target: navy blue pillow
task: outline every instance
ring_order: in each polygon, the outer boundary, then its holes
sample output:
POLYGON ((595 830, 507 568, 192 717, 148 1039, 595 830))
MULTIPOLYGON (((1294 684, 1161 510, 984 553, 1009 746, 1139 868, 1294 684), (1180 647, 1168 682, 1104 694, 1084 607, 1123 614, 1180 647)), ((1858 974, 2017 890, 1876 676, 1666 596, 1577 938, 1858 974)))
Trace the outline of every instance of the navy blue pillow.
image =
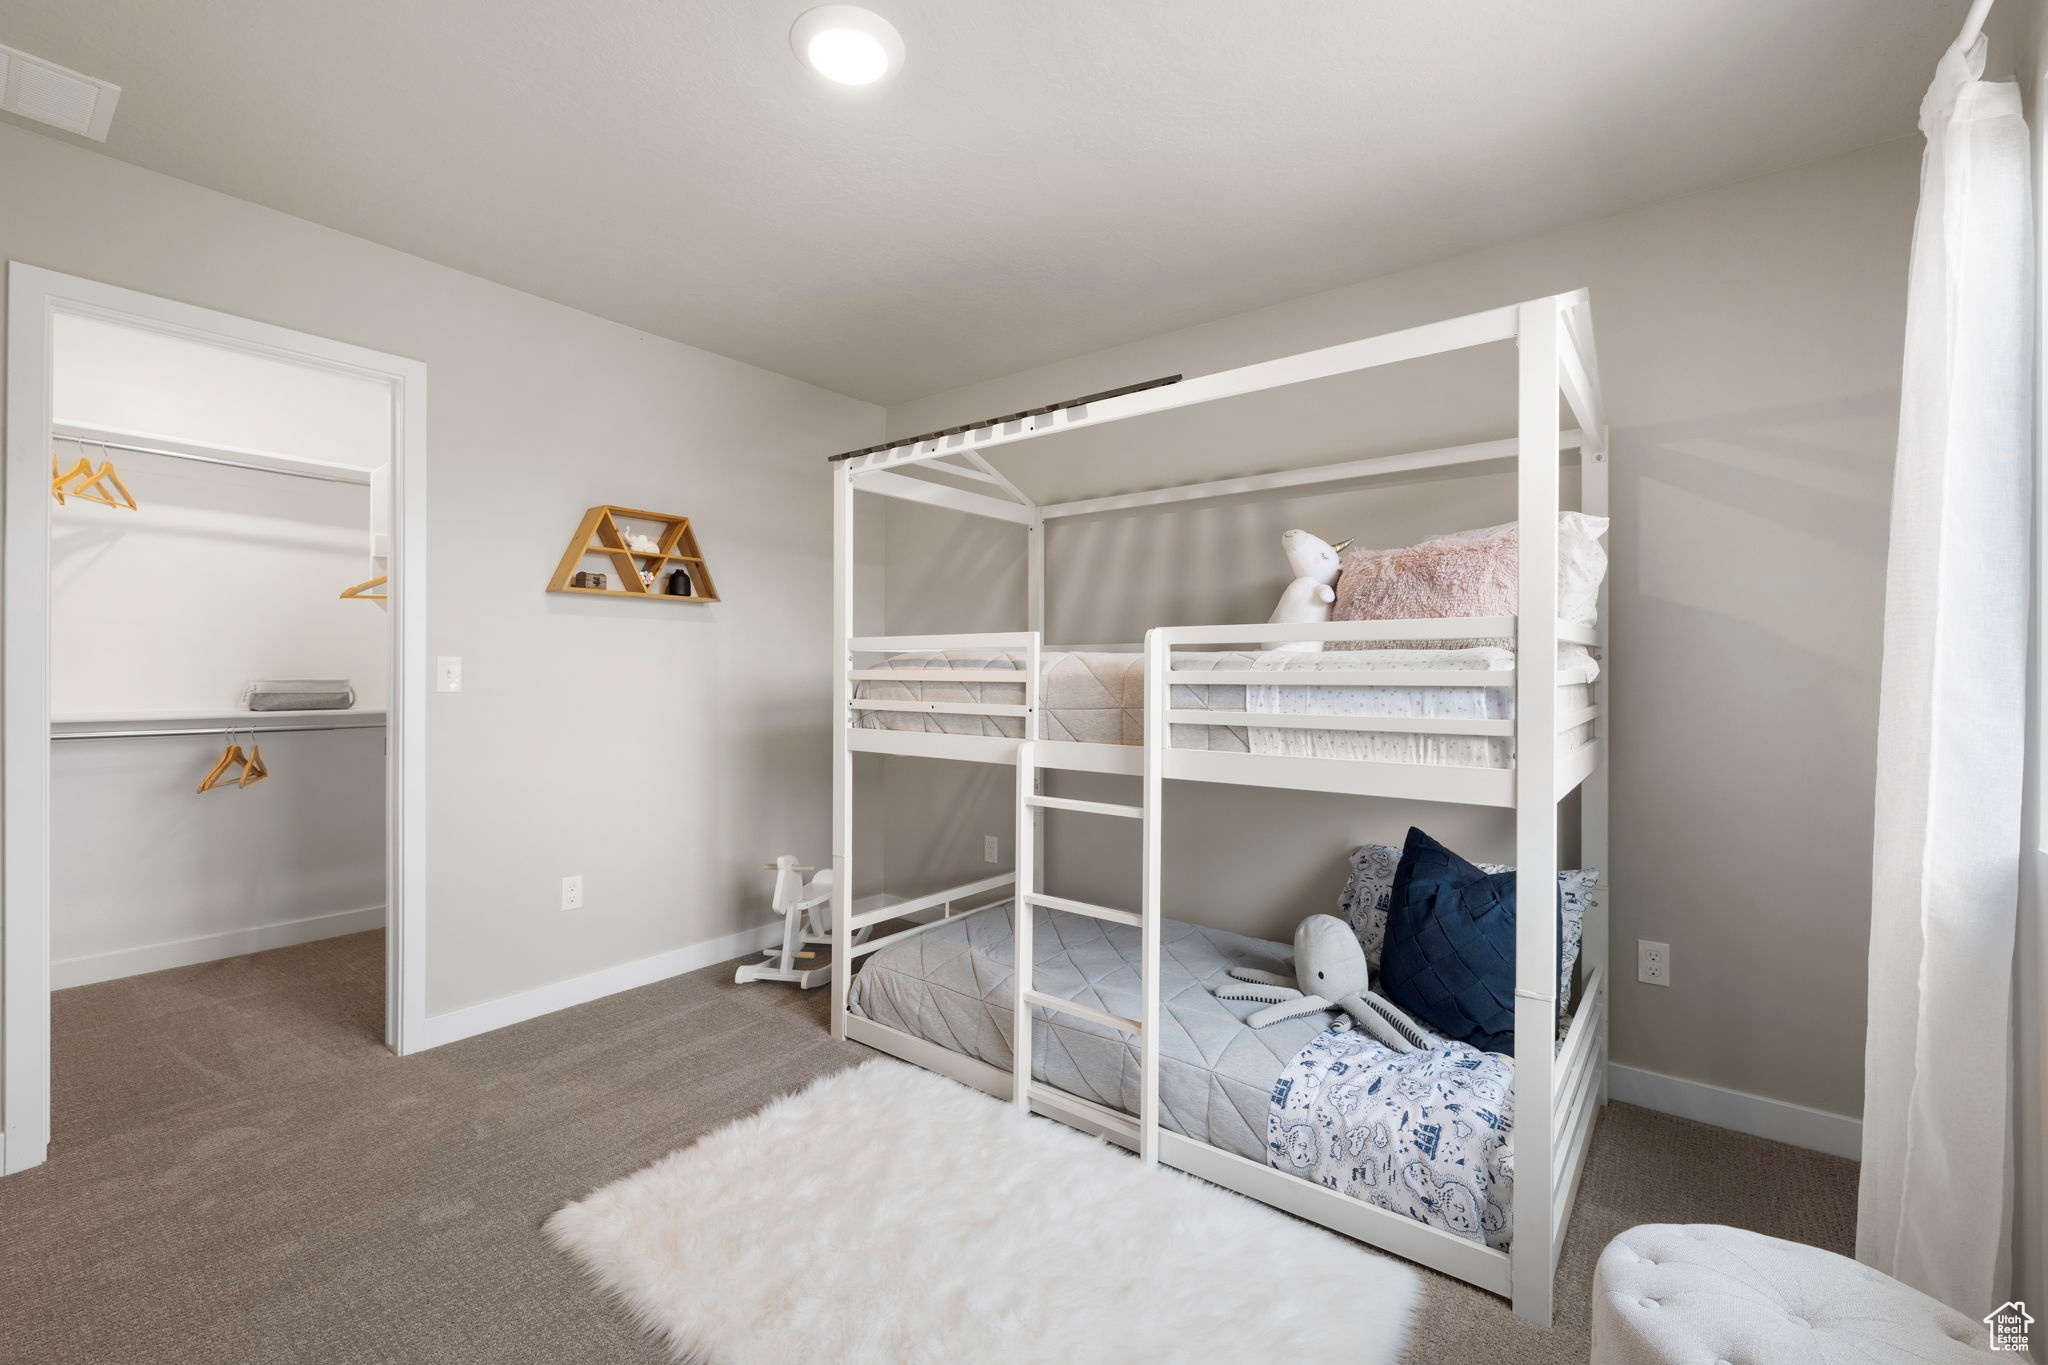
MULTIPOLYGON (((1381 994, 1442 1034, 1485 1051, 1514 1055, 1516 873, 1489 874, 1442 846, 1418 828, 1410 828, 1391 891, 1380 984, 1381 994)), ((1563 943, 1562 908, 1560 900, 1558 942, 1563 943)))

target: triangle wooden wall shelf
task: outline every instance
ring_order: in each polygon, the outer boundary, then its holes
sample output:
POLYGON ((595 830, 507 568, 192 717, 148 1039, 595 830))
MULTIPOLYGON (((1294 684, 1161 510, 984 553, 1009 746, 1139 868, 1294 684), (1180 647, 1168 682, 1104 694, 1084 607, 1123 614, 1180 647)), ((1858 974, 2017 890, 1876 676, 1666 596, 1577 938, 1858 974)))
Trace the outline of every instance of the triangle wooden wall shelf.
POLYGON ((714 602, 720 600, 688 518, 610 505, 589 508, 549 583, 547 591, 683 602, 714 602), (601 588, 571 586, 571 581, 586 559, 599 558, 607 562, 609 576, 620 585, 601 588), (660 528, 655 552, 630 549, 622 521, 652 523, 660 528), (686 570, 694 591, 689 595, 675 595, 665 590, 668 577, 677 569, 686 570), (642 569, 652 573, 653 587, 647 586, 640 577, 642 569))

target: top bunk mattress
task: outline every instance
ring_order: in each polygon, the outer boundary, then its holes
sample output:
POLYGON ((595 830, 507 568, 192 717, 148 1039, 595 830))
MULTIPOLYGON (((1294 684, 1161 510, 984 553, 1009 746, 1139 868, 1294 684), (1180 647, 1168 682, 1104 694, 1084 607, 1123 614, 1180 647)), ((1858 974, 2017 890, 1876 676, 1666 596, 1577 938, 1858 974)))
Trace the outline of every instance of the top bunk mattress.
MULTIPOLYGON (((1176 683, 1170 690, 1173 709, 1274 714, 1511 720, 1516 712, 1512 686, 1288 686, 1286 674, 1296 671, 1512 671, 1515 651, 1495 646, 1324 651, 1204 651, 1173 654, 1174 671, 1248 670, 1274 673, 1272 685, 1176 683)), ((1188 750, 1494 768, 1512 767, 1511 739, 1284 726, 1172 725, 1170 746, 1188 750)), ((1140 653, 1043 651, 1040 656, 1042 738, 1049 740, 1142 746, 1144 657, 1140 653)), ((1023 650, 912 650, 887 657, 890 670, 930 670, 931 680, 864 680, 855 687, 855 700, 1016 705, 1025 701, 1021 682, 976 681, 977 672, 1020 670, 1028 665, 1023 650)), ((1023 718, 900 711, 861 711, 858 728, 1022 739, 1023 718)), ((1590 708, 1598 665, 1583 646, 1561 647, 1557 704, 1560 714, 1590 708)), ((1559 734, 1559 748, 1568 753, 1592 738, 1590 725, 1559 734)))

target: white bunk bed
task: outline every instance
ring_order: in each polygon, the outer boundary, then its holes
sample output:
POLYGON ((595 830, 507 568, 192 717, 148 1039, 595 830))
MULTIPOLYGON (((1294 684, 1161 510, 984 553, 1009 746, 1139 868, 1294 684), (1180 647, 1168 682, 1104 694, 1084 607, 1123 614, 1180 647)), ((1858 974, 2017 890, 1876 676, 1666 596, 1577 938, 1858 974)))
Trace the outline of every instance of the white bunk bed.
MULTIPOLYGON (((1558 1048, 1522 1047, 1515 1064, 1513 1241, 1505 1251, 1423 1224, 1159 1125, 1161 860, 1164 782, 1192 781, 1512 808, 1519 904, 1550 904, 1558 876, 1559 801, 1579 790, 1581 865, 1608 869, 1606 596, 1593 626, 1559 620, 1557 564, 1562 452, 1579 451, 1581 511, 1608 513, 1606 435, 1587 294, 1580 290, 1186 380, 968 427, 842 458, 834 466, 837 671, 835 706, 833 1031, 1134 1148, 1145 1162, 1162 1162, 1509 1298, 1519 1319, 1549 1324, 1554 1276, 1605 1085, 1609 988, 1606 894, 1587 912, 1575 1009, 1558 1048), (1513 458, 1521 541, 1517 616, 1283 626, 1257 623, 1152 628, 1142 644, 1142 744, 1082 742, 1041 737, 1046 522, 1071 517, 1440 469, 1513 458), (1506 340, 1518 343, 1517 434, 1506 439, 1038 507, 981 455, 989 448, 1506 340), (1142 936, 1141 1008, 1129 1019, 1035 990, 1030 967, 1033 914, 1015 913, 1012 1069, 1006 1070, 849 1010, 854 964, 870 954, 1012 900, 955 907, 1008 890, 1017 907, 1037 907, 1127 926, 1142 936), (854 494, 896 497, 1017 524, 1027 531, 1029 630, 1016 633, 855 637, 854 494), (1014 871, 879 909, 855 909, 853 754, 866 752, 1015 765, 1019 798, 1014 871), (1288 686, 1512 687, 1513 719, 1272 714, 1169 706, 1184 686, 1221 689, 1282 681, 1288 686), (1039 824, 1046 809, 1137 820, 1142 832, 1142 904, 1136 912, 1045 896, 1039 824), (1512 639, 1514 668, 1490 673, 1322 668, 1276 674, 1244 667, 1193 668, 1190 652, 1284 641, 1473 641, 1512 639), (1191 727, 1275 727, 1495 737, 1513 748, 1503 767, 1231 752, 1175 744, 1191 727), (1135 1115, 1064 1092, 1031 1077, 1032 1008, 1136 1034, 1143 1064, 1135 1115), (890 666, 890 656, 915 651, 1004 651, 1012 662, 971 676, 1016 689, 1010 702, 876 699, 874 685, 933 681, 931 668, 890 666), (1043 770, 1128 774, 1143 779, 1137 805, 1043 795, 1043 770), (872 728, 862 718, 895 711, 1001 721, 1005 733, 958 734, 872 728), (1602 658, 1590 695, 1574 704, 1554 669, 1560 646, 1584 646, 1602 658), (856 944, 863 927, 925 913, 936 918, 856 944), (934 467, 989 491, 921 476, 934 467), (1579 427, 1561 431, 1559 394, 1579 427)), ((1560 1007, 1555 919, 1529 913, 1516 926, 1516 1037, 1553 1038, 1560 1007)))

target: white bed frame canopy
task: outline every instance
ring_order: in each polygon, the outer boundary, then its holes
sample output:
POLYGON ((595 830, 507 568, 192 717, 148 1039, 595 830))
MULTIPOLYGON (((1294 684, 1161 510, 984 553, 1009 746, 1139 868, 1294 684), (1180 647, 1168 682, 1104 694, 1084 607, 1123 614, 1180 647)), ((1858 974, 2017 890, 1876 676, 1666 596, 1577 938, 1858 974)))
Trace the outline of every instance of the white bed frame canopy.
MULTIPOLYGON (((1514 1241, 1497 1251, 1159 1127, 1157 1102, 1163 783, 1184 780, 1512 808, 1519 903, 1549 904, 1556 892, 1560 800, 1579 790, 1582 865, 1608 868, 1606 591, 1593 626, 1559 620, 1557 570, 1562 452, 1579 450, 1582 510, 1608 514, 1606 437, 1588 296, 1580 290, 1184 380, 1170 378, 834 458, 836 689, 835 706, 833 1031, 1135 1148, 1143 1160, 1169 1164, 1512 1299, 1518 1318, 1549 1324, 1554 1275, 1605 1085, 1608 1011, 1607 891, 1586 917, 1576 1007, 1560 1048, 1525 1048, 1516 1065, 1514 1241), (1337 483, 1507 459, 1515 461, 1521 552, 1516 616, 1278 626, 1263 622, 1151 628, 1145 635, 1143 745, 1042 740, 1039 713, 1045 591, 1045 523, 1054 519, 1337 483), (1507 340, 1518 344, 1516 433, 1503 439, 1037 506, 983 456, 991 448, 1507 340), (1010 1073, 848 1011, 853 965, 861 956, 1004 900, 1131 925, 1141 932, 1142 1015, 1124 1020, 1033 989, 1029 914, 1018 913, 1013 1038, 1016 1063, 1010 1073), (1379 641, 1501 638, 1515 640, 1515 670, 1485 673, 1483 686, 1515 689, 1513 720, 1313 716, 1169 710, 1175 651, 1288 640, 1379 641), (1015 765, 1018 789, 1014 870, 881 909, 855 909, 853 755, 858 751, 1015 765), (1028 631, 988 634, 856 637, 855 493, 905 499, 1023 526, 1027 535, 1028 631), (1263 726, 1292 723, 1365 730, 1511 738, 1514 764, 1498 769, 1173 748, 1172 725, 1263 726), (1137 1117, 1036 1082, 1029 1074, 1033 1007, 1136 1033, 1143 1061, 1137 1117), (1044 895, 1044 811, 1134 820, 1141 830, 1141 905, 1134 911, 1044 895), (887 656, 900 650, 1015 650, 1023 662, 1011 672, 975 670, 973 681, 1021 684, 1021 704, 866 700, 856 695, 863 680, 932 680, 930 670, 889 668, 887 656), (1023 738, 860 729, 859 714, 885 710, 1018 718, 1023 738), (1129 774, 1143 779, 1136 805, 1045 796, 1039 775, 1047 769, 1129 774), (1560 644, 1586 645, 1603 657, 1590 708, 1565 712, 1559 705, 1555 662, 1560 644), (862 927, 922 914, 937 918, 855 944, 862 927), (1560 393, 1578 428, 1560 429, 1560 393), (1559 735, 1590 736, 1561 754, 1559 735), (974 487, 927 477, 935 469, 974 487)), ((1551 1038, 1559 1010, 1555 917, 1522 915, 1516 929, 1516 1037, 1551 1038)), ((1474 686, 1472 671, 1289 672, 1288 686, 1474 686)), ((1273 674, 1209 670, 1181 675, 1197 685, 1270 683, 1273 674)))

